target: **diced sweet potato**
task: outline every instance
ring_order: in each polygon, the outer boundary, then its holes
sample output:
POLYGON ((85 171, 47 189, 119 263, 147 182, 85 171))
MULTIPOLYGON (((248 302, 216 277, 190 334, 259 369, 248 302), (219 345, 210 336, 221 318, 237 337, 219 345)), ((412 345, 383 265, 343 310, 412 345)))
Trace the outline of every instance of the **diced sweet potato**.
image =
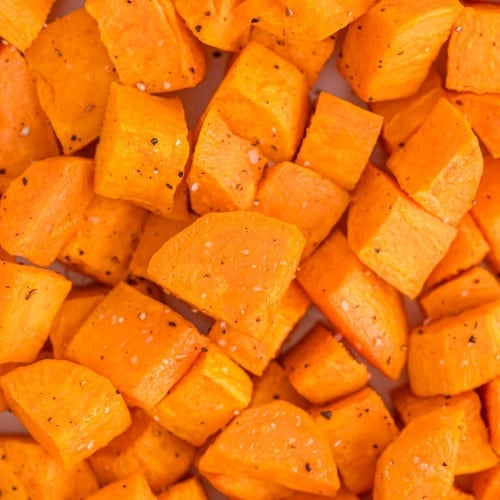
POLYGON ((395 380, 399 377, 405 363, 408 327, 401 297, 397 291, 364 266, 349 248, 346 239, 340 231, 335 231, 312 255, 303 261, 297 274, 297 278, 314 303, 341 333, 353 348, 388 377, 395 380))
POLYGON ((25 257, 35 264, 42 266, 50 265, 56 258, 61 249, 83 219, 83 214, 93 195, 93 174, 94 166, 92 161, 84 158, 60 156, 33 163, 21 175, 11 182, 0 202, 0 244, 11 254, 25 257))
POLYGON ((156 500, 156 497, 151 490, 145 477, 139 473, 135 473, 121 480, 111 483, 92 494, 86 497, 86 500, 114 500, 119 498, 121 500, 156 500))
POLYGON ((150 408, 160 401, 189 368, 199 354, 202 347, 208 343, 208 339, 200 334, 191 323, 165 305, 135 290, 125 283, 120 283, 97 305, 70 341, 63 356, 89 367, 110 379, 131 405, 150 408))
POLYGON ((63 360, 42 360, 27 366, 18 368, 0 377, 0 385, 3 390, 9 407, 36 440, 53 456, 58 457, 69 467, 73 466, 107 444, 115 437, 123 432, 130 425, 130 415, 121 395, 106 378, 83 366, 63 360))
POLYGON ((357 188, 352 200, 348 220, 348 240, 351 248, 362 262, 374 271, 383 279, 410 298, 416 298, 435 265, 444 257, 457 233, 456 229, 425 211, 403 193, 389 176, 373 166, 368 166, 357 188))
POLYGON ((490 469, 474 475, 473 482, 473 490, 476 500, 497 500, 500 494, 500 465, 497 465, 490 469))
POLYGON ((137 89, 112 83, 99 144, 96 153, 95 189, 98 194, 111 198, 127 200, 161 215, 168 217, 174 207, 174 195, 184 175, 184 170, 189 154, 188 129, 185 121, 183 105, 179 98, 163 98, 146 94, 137 89))
POLYGON ((314 113, 297 156, 296 163, 308 167, 327 177, 344 189, 352 190, 358 181, 367 163, 375 145, 382 126, 382 117, 342 99, 325 92, 320 92, 314 113))
POLYGON ((86 0, 85 9, 97 22, 101 38, 115 66, 120 79, 125 85, 134 86, 143 91, 155 93, 193 87, 202 80, 205 74, 206 64, 202 47, 176 12, 173 0, 151 0, 147 2, 117 2, 113 0, 86 0))
POLYGON ((159 500, 207 500, 207 496, 200 480, 196 477, 191 477, 168 488, 168 490, 160 494, 157 498, 159 500))
POLYGON ((63 17, 52 22, 39 35, 26 52, 26 60, 36 85, 41 106, 47 115, 61 144, 65 154, 73 153, 91 142, 99 136, 110 84, 116 77, 112 63, 100 39, 96 23, 82 8, 72 12, 63 17))
POLYGON ((188 302, 198 309, 243 331, 257 335, 267 330, 270 325, 271 315, 284 295, 295 273, 305 242, 304 238, 296 226, 248 210, 221 213, 210 213, 201 217, 185 229, 168 240, 150 260, 148 271, 151 278, 170 292, 188 302), (238 301, 233 300, 236 289, 239 295, 238 301))
POLYGON ((34 267, 0 261, 0 363, 25 362, 30 362, 34 360, 48 338, 52 323, 71 288, 71 282, 53 271, 34 267))
POLYGON ((491 381, 481 388, 481 395, 483 399, 485 416, 489 431, 490 442, 491 446, 496 453, 500 456, 500 377, 496 377, 491 381))
POLYGON ((327 438, 340 473, 346 486, 355 493, 364 493, 373 487, 377 459, 383 451, 400 433, 390 413, 379 395, 372 389, 367 387, 357 393, 333 403, 311 409, 311 414, 314 422, 318 428, 327 438))

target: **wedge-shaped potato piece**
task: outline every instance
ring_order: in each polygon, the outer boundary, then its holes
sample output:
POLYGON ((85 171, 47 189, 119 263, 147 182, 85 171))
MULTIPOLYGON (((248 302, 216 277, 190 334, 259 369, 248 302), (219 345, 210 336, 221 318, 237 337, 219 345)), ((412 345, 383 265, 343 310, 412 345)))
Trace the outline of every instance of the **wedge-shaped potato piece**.
POLYGON ((71 288, 71 282, 61 275, 49 270, 28 266, 0 261, 0 363, 25 362, 30 362, 34 360, 48 338, 52 324, 56 316, 71 288))
POLYGON ((94 166, 91 160, 75 157, 54 157, 34 163, 12 182, 0 201, 0 243, 10 254, 21 256, 40 266, 48 266, 55 260, 59 252, 83 219, 84 212, 93 197, 93 176, 94 166))
POLYGON ((226 428, 206 450, 199 463, 199 468, 202 474, 206 472, 220 474, 229 471, 233 474, 244 475, 250 479, 268 480, 291 489, 317 494, 334 495, 340 486, 335 465, 328 444, 323 436, 316 428, 308 414, 303 410, 285 401, 276 401, 267 404, 245 410, 226 428))
POLYGON ((500 494, 500 464, 488 470, 483 471, 473 476, 473 492, 477 500, 496 500, 500 494))
POLYGON ((476 388, 500 375, 500 301, 498 300, 465 311, 457 315, 445 317, 427 325, 417 327, 410 333, 408 353, 408 368, 410 385, 413 393, 418 396, 452 395, 476 388))
POLYGON ((201 446, 209 436, 217 432, 231 420, 235 414, 248 406, 251 399, 253 386, 251 380, 244 370, 237 365, 214 344, 205 348, 193 365, 177 384, 169 392, 150 412, 159 423, 175 435, 196 446, 201 446))
POLYGON ((110 83, 117 78, 112 63, 100 39, 96 23, 83 9, 78 9, 51 23, 40 34, 26 52, 27 63, 36 85, 41 106, 47 115, 61 144, 65 154, 70 154, 82 148, 98 137, 102 124, 110 83))
POLYGON ((447 223, 456 225, 471 207, 480 181, 483 169, 483 159, 478 141, 466 119, 444 96, 434 106, 421 126, 405 144, 391 155, 387 162, 388 167, 396 177, 401 188, 427 211, 447 223))
POLYGON ((168 490, 162 493, 158 496, 158 500, 207 500, 206 492, 205 491, 200 480, 196 477, 192 477, 169 487, 168 490))
POLYGON ((86 497, 86 500, 114 500, 119 498, 121 500, 156 500, 156 497, 151 490, 145 477, 140 473, 135 473, 121 480, 113 482, 94 493, 86 497))
POLYGON ((391 379, 397 380, 405 364, 408 328, 402 298, 398 292, 363 265, 349 248, 345 236, 339 231, 335 231, 312 255, 303 261, 297 274, 297 279, 315 304, 356 351, 391 379))
POLYGON ((310 410, 313 420, 317 427, 327 438, 340 473, 346 486, 355 493, 363 493, 373 488, 377 459, 383 451, 399 434, 398 428, 380 396, 372 389, 367 387, 359 392, 333 403, 318 407, 314 407, 310 410))
POLYGON ((490 468, 497 463, 497 458, 488 441, 488 433, 481 416, 481 403, 476 391, 467 391, 454 396, 438 396, 427 398, 421 398, 412 394, 408 386, 403 386, 393 391, 391 395, 393 404, 400 419, 405 426, 414 419, 437 409, 450 409, 463 410, 465 422, 463 434, 459 447, 455 471, 455 475, 469 474, 490 468))
POLYGON ((151 407, 158 403, 187 370, 199 354, 202 347, 208 343, 208 339, 200 334, 192 324, 163 304, 143 294, 124 283, 119 283, 91 313, 70 341, 63 356, 84 365, 109 378, 122 393, 130 404, 147 408, 151 407))
POLYGON ((272 313, 284 295, 293 278, 306 240, 295 226, 258 213, 243 211, 222 213, 210 213, 201 217, 185 229, 168 240, 151 259, 148 269, 151 278, 170 292, 210 315, 252 335, 258 335, 269 327, 272 313), (238 291, 238 300, 234 301, 234 292, 238 291))
POLYGON ((184 168, 189 155, 188 129, 185 121, 183 105, 179 98, 163 98, 146 94, 136 89, 117 84, 112 84, 99 144, 96 153, 95 189, 98 194, 111 198, 127 200, 166 217, 174 210, 174 196, 184 174, 184 168))
POLYGON ((90 457, 90 462, 101 485, 124 479, 132 473, 140 472, 145 476, 151 488, 155 492, 161 491, 181 478, 189 470, 195 451, 192 446, 171 434, 138 408, 131 410, 132 424, 125 432, 114 439, 105 447, 100 449, 90 457))
POLYGON ((457 233, 456 229, 425 211, 406 195, 389 176, 373 166, 368 166, 357 188, 352 200, 348 218, 348 244, 360 260, 382 278, 408 297, 415 298, 420 292, 427 278, 437 263, 444 257, 457 233))
POLYGON ((69 467, 73 466, 107 444, 130 425, 130 414, 120 393, 116 390, 108 379, 83 366, 64 360, 52 360, 46 359, 12 371, 0 377, 0 385, 3 390, 9 407, 31 434, 51 456, 58 457, 69 467))
POLYGON ((483 386, 481 389, 481 394, 483 401, 486 420, 488 426, 491 448, 500 456, 500 377, 496 377, 491 381, 483 386))
POLYGON ((0 87, 2 91, 0 95, 0 149, 0 192, 4 192, 12 179, 18 176, 32 161, 59 155, 59 150, 55 136, 45 114, 40 106, 35 86, 27 67, 25 60, 15 47, 1 43, 0 48, 0 87))
POLYGON ((101 38, 115 66, 121 82, 129 86, 136 86, 139 90, 154 93, 193 87, 204 78, 206 66, 204 53, 201 45, 192 34, 177 13, 172 0, 154 0, 146 2, 117 2, 113 0, 87 0, 84 8, 97 22, 101 38))
POLYGON ((377 463, 373 496, 374 500, 392 500, 396 498, 448 498, 448 494, 452 488, 455 468, 460 442, 465 424, 463 410, 437 410, 415 418, 401 433, 398 438, 385 449, 377 463))

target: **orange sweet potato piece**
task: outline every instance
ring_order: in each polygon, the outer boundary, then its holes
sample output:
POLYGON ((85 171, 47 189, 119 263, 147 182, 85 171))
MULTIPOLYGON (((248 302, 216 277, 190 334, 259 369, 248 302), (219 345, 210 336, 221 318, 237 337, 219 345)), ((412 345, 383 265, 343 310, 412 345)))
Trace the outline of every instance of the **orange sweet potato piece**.
POLYGON ((168 240, 149 262, 148 273, 152 279, 170 292, 191 304, 198 309, 245 332, 251 331, 256 335, 269 327, 272 313, 285 293, 294 275, 305 243, 304 238, 296 226, 257 213, 245 211, 205 214, 185 229, 168 240), (234 301, 234 290, 239 292, 238 301, 234 301))
POLYGON ((258 187, 254 204, 254 210, 296 225, 302 232, 307 241, 301 258, 308 256, 326 237, 345 211, 349 201, 349 195, 333 182, 312 170, 289 162, 284 162, 266 170, 265 174, 258 187))
POLYGON ((359 500, 359 497, 355 494, 349 491, 345 488, 341 487, 337 494, 333 497, 319 495, 315 495, 306 493, 299 492, 295 492, 291 495, 286 498, 289 500, 326 500, 330 499, 339 500, 359 500))
POLYGON ((391 155, 387 162, 387 167, 393 172, 401 188, 427 211, 447 223, 456 225, 471 207, 481 178, 483 167, 482 153, 478 141, 466 119, 444 96, 434 106, 420 128, 415 133, 405 144, 391 155))
POLYGON ((358 96, 365 101, 383 101, 407 97, 415 94, 426 78, 431 66, 449 35, 454 21, 463 8, 458 0, 423 0, 416 3, 411 0, 381 0, 359 19, 349 25, 342 49, 342 57, 338 59, 338 69, 358 96))
POLYGON ((187 178, 192 209, 199 214, 215 211, 224 211, 249 208, 253 200, 258 182, 267 160, 255 142, 238 136, 232 132, 229 126, 215 106, 211 106, 203 118, 199 129, 198 136, 187 178))
POLYGON ((85 211, 83 221, 79 224, 75 233, 69 239, 59 253, 59 259, 68 266, 94 278, 100 282, 109 285, 115 285, 127 276, 129 263, 143 227, 147 214, 145 210, 130 203, 120 200, 115 200, 95 195, 85 211))
POLYGON ((489 251, 489 247, 481 231, 470 214, 468 213, 457 223, 457 234, 450 246, 448 251, 441 261, 438 263, 429 276, 426 282, 426 287, 431 287, 445 280, 449 279, 470 268, 481 263, 489 251))
POLYGON ((410 385, 413 393, 418 396, 452 395, 476 388, 500 375, 500 330, 498 320, 500 313, 500 300, 465 310, 458 315, 445 317, 426 325, 417 327, 410 333, 408 352, 408 368, 410 385))
POLYGON ((287 401, 301 408, 305 409, 308 405, 308 401, 298 393, 290 383, 285 370, 277 361, 271 361, 263 373, 261 377, 255 377, 253 382, 254 384, 252 398, 250 406, 257 406, 277 400, 277 399, 287 401))
POLYGON ((202 347, 209 341, 199 333, 192 324, 163 304, 135 290, 125 283, 120 283, 97 305, 70 341, 64 354, 66 358, 82 364, 109 378, 118 389, 123 393, 129 404, 150 408, 160 401, 164 396, 189 368, 199 354, 202 347))
POLYGON ((70 292, 66 299, 62 304, 58 312, 53 321, 49 334, 53 352, 54 358, 62 358, 68 343, 81 325, 91 312, 104 297, 108 291, 107 287, 96 285, 82 287, 74 287, 70 292))
POLYGON ((34 267, 0 261, 0 363, 25 362, 30 362, 34 360, 48 338, 52 323, 58 311, 71 288, 71 282, 53 271, 34 267))
POLYGON ((280 0, 267 1, 263 0, 245 0, 237 10, 254 24, 256 23, 265 30, 278 36, 284 36, 301 40, 317 41, 322 40, 335 33, 363 14, 374 4, 376 0, 288 0, 284 2, 280 0))
POLYGON ((172 0, 152 0, 148 2, 123 2, 117 3, 113 0, 87 0, 84 8, 97 22, 101 38, 115 66, 121 82, 129 86, 136 86, 141 90, 152 93, 169 91, 192 87, 199 83, 205 75, 206 64, 203 50, 200 44, 192 34, 177 13, 172 0), (147 36, 143 27, 147 26, 147 36))
POLYGON ((35 264, 42 266, 50 265, 55 259, 61 249, 83 219, 83 213, 93 196, 93 161, 84 158, 72 157, 54 157, 31 164, 19 177, 11 182, 0 202, 0 244, 11 254, 25 257, 35 264))
POLYGON ((366 366, 354 359, 344 345, 334 337, 333 333, 318 323, 302 340, 286 353, 282 360, 291 383, 296 390, 312 403, 321 404, 345 396, 362 388, 368 382, 370 375, 366 366))
POLYGON ((203 454, 199 463, 200 473, 227 473, 243 475, 250 479, 268 480, 289 488, 317 494, 334 495, 340 486, 335 465, 328 444, 323 436, 316 428, 308 414, 303 410, 285 401, 275 401, 267 404, 246 409, 229 424, 203 454))
POLYGON ((91 494, 99 488, 92 469, 85 460, 69 468, 65 467, 63 463, 45 452, 43 448, 30 437, 23 435, 5 434, 0 436, 0 454, 2 458, 0 465, 0 490, 5 498, 48 498, 56 500, 79 500, 84 495, 91 494))
POLYGON ((444 316, 457 314, 465 310, 500 298, 500 285, 495 277, 487 270, 480 266, 476 266, 465 272, 457 277, 440 285, 424 295, 419 300, 420 304, 426 316, 434 320, 438 319, 444 316))
POLYGON ((194 454, 194 448, 190 445, 170 433, 139 409, 131 409, 132 423, 126 431, 114 439, 105 447, 95 452, 89 460, 101 486, 124 479, 131 474, 139 472, 144 475, 153 491, 157 492, 169 486, 179 479, 189 470, 194 454))
POLYGON ((96 450, 106 445, 115 437, 124 431, 130 425, 130 415, 121 395, 106 378, 83 366, 63 360, 51 360, 47 359, 14 370, 0 377, 0 385, 3 390, 9 407, 35 439, 53 456, 58 457, 69 467, 73 466, 90 455, 96 450))
POLYGON ((484 168, 483 173, 475 199, 475 203, 472 208, 471 213, 482 232, 490 248, 487 259, 490 264, 496 272, 500 272, 500 159, 484 158, 484 168))
POLYGON ((207 500, 207 496, 200 480, 196 477, 192 477, 181 482, 179 482, 169 487, 168 490, 160 494, 157 498, 159 500, 207 500))
POLYGON ((476 500, 476 497, 463 491, 458 488, 454 486, 453 486, 449 493, 448 494, 447 499, 450 500, 476 500))
POLYGON ((36 85, 41 106, 47 115, 61 144, 65 154, 73 153, 91 142, 98 137, 102 123, 110 84, 116 77, 112 63, 100 39, 96 23, 83 9, 78 9, 51 23, 38 36, 26 53, 26 60, 36 85))
POLYGON ((352 190, 358 181, 365 167, 374 148, 382 126, 382 117, 326 92, 321 92, 316 103, 316 108, 297 156, 296 163, 308 167, 327 177, 344 189, 352 190))
POLYGON ((35 86, 29 73, 25 60, 13 46, 0 44, 0 117, 0 192, 4 192, 11 180, 19 175, 32 161, 58 155, 59 151, 55 136, 39 103, 35 86))
POLYGON ((99 144, 96 153, 95 189, 98 194, 111 198, 127 200, 161 215, 168 217, 174 207, 174 196, 184 174, 184 170, 189 154, 188 129, 185 121, 183 105, 179 98, 163 98, 146 94, 137 89, 117 84, 112 84, 99 144))
POLYGON ((330 36, 322 40, 315 41, 311 41, 287 37, 280 34, 273 34, 260 28, 259 25, 254 23, 253 28, 251 32, 250 39, 262 44, 293 64, 304 74, 310 87, 313 87, 316 82, 323 67, 332 54, 335 46, 335 36, 330 36))
POLYGON ((347 240, 340 231, 335 231, 312 255, 303 261, 297 274, 298 281, 321 311, 356 351, 391 379, 396 380, 402 371, 406 359, 407 325, 402 299, 398 292, 365 267, 348 247, 347 240))
POLYGON ((377 463, 373 496, 373 500, 386 500, 398 498, 446 498, 452 488, 454 470, 464 425, 463 410, 436 410, 416 418, 405 427, 400 434, 383 452, 377 463))
POLYGON ((86 500, 114 500, 118 498, 121 500, 156 500, 156 497, 151 490, 145 477, 140 473, 135 473, 127 477, 112 483, 102 488, 96 492, 86 497, 86 500))
POLYGON ((6 0, 0 7, 0 37, 8 41, 22 51, 25 51, 31 44, 43 27, 44 23, 55 0, 6 0))
POLYGON ((448 49, 446 87, 453 90, 474 92, 480 94, 488 92, 500 92, 500 77, 495 69, 500 62, 500 47, 497 42, 500 35, 500 7, 494 4, 484 5, 477 4, 463 9, 455 21, 455 26, 450 38, 448 49))
POLYGON ((304 75, 294 65, 257 42, 251 40, 240 53, 229 70, 215 94, 209 106, 216 106, 232 131, 239 136, 253 141, 257 141, 264 155, 273 161, 278 162, 292 159, 301 141, 309 110, 309 87, 304 75))
POLYGON ((382 130, 382 136, 387 150, 390 153, 405 145, 406 141, 418 130, 427 117, 430 111, 441 97, 446 96, 441 77, 438 72, 431 68, 427 77, 416 93, 410 97, 388 101, 373 102, 370 107, 373 111, 384 118, 382 130))
POLYGON ((496 466, 488 470, 480 472, 474 475, 473 482, 473 490, 476 500, 497 500, 500 494, 500 465, 496 465, 496 466))
POLYGON ((313 420, 318 428, 327 438, 340 473, 346 486, 355 493, 362 493, 370 490, 373 486, 377 459, 385 448, 400 434, 389 411, 380 397, 373 389, 367 387, 356 393, 333 403, 318 407, 314 407, 310 410, 313 420))
POLYGON ((424 210, 403 193, 389 176, 373 166, 368 166, 357 188, 352 200, 348 218, 348 244, 360 260, 382 278, 408 297, 415 298, 421 290, 427 278, 437 263, 443 258, 456 235, 457 230, 424 210))
POLYGON ((496 94, 484 94, 480 95, 468 92, 466 93, 448 92, 448 98, 465 116, 470 123, 474 131, 480 139, 492 157, 495 158, 500 158, 500 95, 496 94))
POLYGON ((241 0, 232 0, 221 2, 214 2, 211 0, 173 0, 176 10, 186 23, 194 35, 204 44, 224 50, 234 52, 241 50, 248 40, 250 29, 250 23, 242 16, 235 15, 235 9, 241 2, 241 0))
POLYGON ((496 453, 500 456, 500 377, 496 377, 491 381, 481 388, 481 395, 483 400, 486 419, 488 426, 491 446, 496 453))
POLYGON ((427 398, 421 398, 413 395, 407 385, 399 388, 392 392, 392 399, 395 409, 405 426, 415 418, 438 409, 450 409, 463 410, 464 414, 465 424, 462 439, 459 446, 455 471, 456 475, 468 474, 480 471, 491 467, 497 463, 497 458, 488 442, 488 433, 481 416, 481 403, 477 394, 473 391, 467 391, 455 396, 438 396, 427 398))

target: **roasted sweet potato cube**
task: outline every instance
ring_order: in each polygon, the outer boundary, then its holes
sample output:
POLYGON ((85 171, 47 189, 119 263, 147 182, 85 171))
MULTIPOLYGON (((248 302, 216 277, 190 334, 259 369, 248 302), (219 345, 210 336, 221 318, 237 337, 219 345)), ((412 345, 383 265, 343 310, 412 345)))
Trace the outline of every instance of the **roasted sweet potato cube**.
POLYGON ((69 239, 59 253, 59 259, 67 266, 94 278, 100 282, 109 285, 115 285, 125 278, 128 272, 128 266, 138 241, 148 213, 143 209, 126 201, 116 200, 95 195, 85 211, 83 220, 78 226, 75 233, 69 239))
POLYGON ((202 347, 208 343, 208 339, 200 334, 192 324, 163 304, 143 294, 124 283, 119 283, 94 309, 70 341, 64 354, 66 358, 82 364, 109 378, 123 394, 129 404, 149 408, 158 403, 187 370, 199 354, 202 347))
MULTIPOLYGON (((317 495, 313 495, 299 492, 295 492, 285 498, 289 500, 328 500, 332 498, 327 496, 317 495)), ((360 497, 341 486, 341 487, 337 493, 333 498, 336 500, 359 500, 360 497)))
POLYGON ((411 0, 383 0, 378 2, 361 18, 350 24, 341 50, 342 56, 338 60, 337 66, 340 73, 349 83, 356 94, 366 102, 391 100, 410 96, 416 93, 426 77, 442 46, 449 37, 454 21, 463 8, 458 0, 423 0, 416 3, 411 0))
POLYGON ((86 497, 86 500, 113 500, 118 498, 121 500, 156 500, 156 497, 151 490, 145 477, 140 473, 135 473, 125 478, 117 481, 116 481, 105 486, 96 492, 86 497))
POLYGON ((107 444, 130 425, 130 414, 120 393, 116 390, 108 379, 83 366, 64 360, 53 360, 47 359, 14 370, 0 377, 0 385, 3 390, 9 407, 31 434, 50 455, 60 458, 69 467, 73 466, 107 444))
POLYGON ((61 275, 49 270, 28 266, 0 261, 0 363, 25 362, 30 362, 34 360, 48 338, 51 327, 55 317, 71 289, 71 282, 61 275))
POLYGON ((0 48, 0 86, 2 90, 0 97, 0 193, 5 191, 11 180, 18 176, 32 161, 58 155, 59 150, 55 136, 45 114, 40 106, 35 86, 27 67, 25 60, 15 47, 1 43, 0 48))
POLYGON ((204 53, 200 43, 194 37, 176 11, 172 0, 154 0, 147 2, 123 2, 117 3, 113 0, 87 0, 84 9, 97 21, 101 38, 115 66, 121 82, 129 86, 135 86, 142 91, 156 93, 193 87, 204 78, 206 66, 204 53), (147 25, 147 34, 143 28, 147 25))
POLYGON ((382 126, 382 117, 331 94, 324 92, 320 92, 314 113, 297 156, 296 163, 308 167, 329 178, 339 186, 348 190, 352 190, 358 181, 365 167, 374 148, 382 126))
POLYGON ((418 396, 453 395, 478 387, 488 382, 500 374, 500 324, 498 319, 500 315, 500 300, 466 310, 456 316, 449 316, 428 324, 417 327, 410 333, 408 352, 408 368, 411 391, 418 396))
POLYGON ((444 96, 434 106, 421 126, 405 144, 391 155, 387 162, 388 167, 396 177, 401 188, 427 211, 449 224, 456 225, 471 207, 480 181, 483 169, 483 159, 478 141, 466 119, 444 96))
POLYGON ((408 327, 401 297, 398 292, 363 265, 349 248, 345 236, 339 231, 335 231, 313 254, 303 261, 297 274, 297 279, 310 297, 312 301, 341 333, 353 348, 383 373, 394 380, 398 378, 405 364, 408 327))
POLYGON ((216 107, 212 105, 203 118, 199 129, 198 136, 187 178, 192 209, 198 214, 202 214, 213 211, 224 211, 249 208, 253 201, 257 186, 267 160, 255 142, 234 134, 216 107))
POLYGON ((357 188, 352 200, 348 218, 348 244, 360 260, 382 278, 408 297, 415 298, 420 292, 427 278, 437 263, 443 258, 456 235, 457 230, 421 208, 405 194, 389 176, 373 166, 368 166, 357 188))
POLYGON ((251 479, 271 481, 285 487, 311 493, 334 496, 339 488, 339 481, 335 464, 326 439, 318 430, 309 416, 305 411, 285 401, 276 401, 244 410, 230 423, 207 449, 198 464, 201 474, 207 473, 224 474, 228 472, 251 479))
POLYGON ((346 486, 355 493, 364 493, 373 487, 377 459, 383 451, 399 434, 398 428, 380 396, 372 389, 368 387, 337 402, 318 407, 313 407, 310 411, 314 422, 318 428, 327 438, 340 473, 346 486))
POLYGON ((491 446, 498 456, 500 449, 500 377, 496 377, 481 388, 481 395, 483 400, 485 417, 488 427, 491 446))
POLYGON ((494 69, 500 60, 500 48, 498 41, 500 34, 500 7, 495 4, 476 5, 465 7, 456 19, 448 46, 446 85, 448 89, 473 92, 479 94, 487 92, 500 92, 500 76, 494 69))
POLYGON ((189 154, 188 129, 185 121, 183 105, 179 98, 163 98, 146 94, 137 89, 116 84, 112 84, 99 144, 96 153, 95 189, 98 194, 111 198, 127 200, 152 211, 168 217, 174 207, 174 195, 184 175, 184 170, 189 154))
POLYGON ((206 492, 205 491, 200 480, 196 477, 191 477, 191 478, 184 480, 169 487, 168 490, 160 494, 157 498, 159 500, 207 500, 206 492))
POLYGON ((150 412, 159 423, 175 435, 196 446, 201 446, 207 438, 218 431, 230 421, 234 415, 249 405, 251 399, 253 385, 248 375, 216 346, 212 345, 205 348, 193 365, 177 384, 169 392, 150 412))
POLYGON ((500 465, 497 465, 492 468, 474 475, 473 480, 473 492, 477 500, 496 500, 500 494, 500 465))
POLYGON ((54 261, 61 249, 83 219, 83 214, 93 195, 93 161, 84 158, 72 157, 54 157, 31 164, 21 175, 11 182, 0 202, 0 243, 10 254, 22 256, 41 266, 48 266, 54 261))
POLYGON ((189 470, 194 454, 194 448, 190 445, 168 432, 139 408, 131 410, 132 424, 125 432, 114 439, 105 447, 95 452, 89 459, 93 469, 100 483, 104 485, 115 481, 124 479, 132 473, 140 472, 147 480, 153 492, 159 492, 177 481, 189 470))
POLYGON ((284 162, 267 170, 258 187, 253 209, 259 212, 296 225, 302 232, 307 241, 301 258, 308 256, 323 240, 340 218, 345 210, 349 202, 349 195, 328 178, 321 175, 310 169, 288 162, 284 162))
POLYGON ((488 441, 488 433, 481 416, 481 402, 475 391, 467 391, 454 396, 438 396, 427 398, 421 398, 412 394, 408 386, 403 386, 392 392, 392 401, 396 411, 405 426, 415 418, 438 409, 454 409, 463 410, 465 422, 462 439, 459 446, 455 471, 455 475, 469 474, 484 470, 493 466, 497 463, 497 458, 488 441))
POLYGON ((321 404, 345 396, 362 388, 368 381, 370 377, 367 367, 353 358, 343 344, 335 338, 333 333, 319 323, 297 344, 283 356, 283 363, 291 383, 299 393, 314 404, 321 404))
POLYGON ((22 51, 26 50, 31 44, 43 27, 44 23, 55 0, 10 0, 7 2, 2 2, 0 9, 0 37, 8 41, 22 51))
POLYGON ((110 84, 116 77, 112 63, 100 39, 96 23, 83 9, 78 9, 50 23, 48 27, 42 31, 26 52, 27 63, 36 85, 41 106, 47 115, 61 144, 65 154, 71 154, 88 144, 98 137, 101 127, 110 84))
POLYGON ((292 64, 259 43, 251 41, 240 53, 229 70, 215 94, 209 106, 217 106, 233 133, 250 140, 257 141, 265 156, 276 162, 292 159, 301 141, 309 110, 308 85, 304 75, 292 64))
POLYGON ((270 327, 272 313, 284 295, 294 276, 304 246, 305 240, 296 226, 250 211, 236 211, 232 212, 205 214, 185 229, 169 239, 151 259, 148 269, 149 276, 168 291, 186 301, 198 309, 244 332, 260 335, 270 327), (238 290, 239 298, 234 300, 234 290, 238 290))

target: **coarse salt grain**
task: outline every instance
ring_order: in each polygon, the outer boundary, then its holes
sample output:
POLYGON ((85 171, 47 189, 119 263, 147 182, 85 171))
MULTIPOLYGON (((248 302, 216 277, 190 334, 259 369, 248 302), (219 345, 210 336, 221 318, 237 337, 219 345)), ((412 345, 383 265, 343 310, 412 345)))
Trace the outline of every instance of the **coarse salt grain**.
POLYGON ((250 252, 248 249, 244 249, 240 251, 240 253, 246 256, 248 256, 250 252))
POLYGON ((154 339, 154 337, 152 336, 148 336, 147 338, 146 336, 145 343, 147 344, 151 343, 154 339))
POLYGON ((136 88, 142 92, 145 92, 146 88, 146 85, 142 82, 137 82, 136 84, 136 88))
POLYGON ((171 87, 171 83, 169 82, 165 82, 163 83, 163 87, 165 90, 169 90, 171 87))
POLYGON ((211 248, 213 246, 213 242, 211 241, 206 241, 204 245, 206 249, 207 248, 211 248))
POLYGON ((138 357, 136 356, 132 356, 130 359, 131 363, 135 365, 136 364, 138 363, 138 357))
POLYGON ((29 136, 31 131, 29 127, 28 126, 24 126, 20 131, 19 135, 23 137, 25 137, 29 136))
POLYGON ((142 321, 145 320, 147 315, 146 312, 143 311, 138 314, 138 318, 142 321))
POLYGON ((341 303, 341 307, 343 311, 348 311, 349 307, 349 305, 347 301, 346 300, 342 300, 341 303))
POLYGON ((196 192, 199 188, 199 183, 196 182, 191 185, 191 190, 192 192, 196 192))
POLYGON ((248 152, 248 157, 251 164, 256 164, 259 162, 260 158, 259 152, 257 150, 253 149, 248 152))
POLYGON ((182 142, 181 139, 177 139, 175 143, 175 146, 179 146, 181 143, 182 142))
POLYGON ((263 289, 264 288, 260 285, 256 285, 252 287, 252 290, 256 292, 262 291, 263 289))

